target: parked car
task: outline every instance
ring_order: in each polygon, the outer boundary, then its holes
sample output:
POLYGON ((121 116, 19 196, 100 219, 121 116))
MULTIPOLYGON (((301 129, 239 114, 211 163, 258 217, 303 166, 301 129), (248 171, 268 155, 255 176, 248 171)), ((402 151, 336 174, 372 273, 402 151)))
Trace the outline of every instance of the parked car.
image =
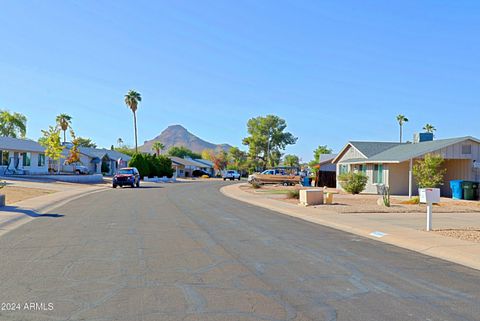
POLYGON ((240 180, 241 179, 241 175, 235 170, 229 170, 225 171, 222 177, 224 181, 228 179, 230 180, 234 180, 236 179, 240 180))
POLYGON ((88 168, 88 167, 81 165, 77 165, 76 167, 75 165, 74 171, 75 173, 81 175, 79 174, 86 175, 90 173, 90 172, 88 168))
POLYGON ((119 169, 115 175, 114 175, 112 183, 113 188, 116 188, 118 186, 122 186, 128 185, 132 187, 140 187, 140 175, 138 170, 134 167, 126 167, 128 168, 123 168, 119 169))
POLYGON ((195 177, 201 177, 205 176, 210 177, 210 174, 202 170, 195 170, 192 172, 192 176, 195 177))

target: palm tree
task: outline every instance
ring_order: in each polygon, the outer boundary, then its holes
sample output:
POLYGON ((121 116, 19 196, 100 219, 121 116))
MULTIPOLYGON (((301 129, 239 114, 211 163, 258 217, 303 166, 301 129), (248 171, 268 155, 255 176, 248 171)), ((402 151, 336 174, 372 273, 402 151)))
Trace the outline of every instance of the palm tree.
POLYGON ((436 129, 433 125, 427 123, 423 128, 423 130, 424 130, 428 133, 432 133, 437 130, 436 129))
POLYGON ((134 123, 135 143, 135 152, 138 153, 137 128, 136 115, 136 113, 138 107, 138 103, 141 102, 142 98, 141 99, 141 94, 133 90, 129 90, 127 94, 124 97, 125 104, 132 110, 134 119, 134 123))
POLYGON ((399 124, 400 130, 400 143, 402 143, 402 136, 403 124, 409 121, 408 120, 404 115, 399 114, 396 118, 399 124))
POLYGON ((124 144, 122 143, 124 143, 122 138, 118 138, 117 141, 117 146, 120 147, 124 144))
POLYGON ((61 114, 56 117, 57 126, 63 131, 64 140, 64 144, 66 141, 66 131, 69 127, 70 128, 72 117, 67 114, 61 114))
POLYGON ((157 156, 161 155, 160 154, 160 151, 164 149, 165 148, 164 144, 160 143, 162 142, 157 141, 152 144, 152 150, 156 152, 157 156))
POLYGON ((24 138, 26 134, 26 126, 27 118, 22 114, 16 112, 12 113, 6 110, 0 110, 0 135, 10 137, 17 138, 17 136, 24 138))

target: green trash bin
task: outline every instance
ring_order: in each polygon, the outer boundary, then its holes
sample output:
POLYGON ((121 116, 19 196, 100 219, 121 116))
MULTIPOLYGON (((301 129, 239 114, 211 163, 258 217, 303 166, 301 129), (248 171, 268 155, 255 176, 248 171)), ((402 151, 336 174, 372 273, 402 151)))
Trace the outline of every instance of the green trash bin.
POLYGON ((462 181, 462 186, 464 194, 464 199, 467 200, 475 200, 476 194, 476 189, 478 188, 478 184, 475 183, 477 182, 465 181, 463 183, 462 181), (475 185, 475 190, 474 188, 475 185))
POLYGON ((479 200, 480 197, 479 190, 480 192, 479 187, 479 182, 473 182, 473 185, 472 185, 474 192, 474 198, 475 200, 479 200))

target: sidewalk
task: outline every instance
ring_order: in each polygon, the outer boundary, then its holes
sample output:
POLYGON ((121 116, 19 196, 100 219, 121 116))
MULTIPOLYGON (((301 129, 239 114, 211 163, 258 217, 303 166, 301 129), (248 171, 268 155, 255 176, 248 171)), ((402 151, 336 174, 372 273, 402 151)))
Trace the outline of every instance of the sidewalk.
MULTIPOLYGON (((289 203, 246 192, 240 189, 240 184, 224 186, 220 191, 227 196, 245 202, 308 221, 376 240, 463 265, 480 270, 480 243, 465 241, 440 235, 433 232, 423 231, 426 219, 424 213, 410 213, 406 214, 382 213, 341 214, 330 212, 321 206, 313 207, 303 207, 289 203), (376 233, 377 237, 370 234, 375 232, 380 232, 386 235, 376 233)), ((480 213, 437 213, 433 212, 433 228, 460 228, 468 226, 480 227, 480 213)))
POLYGON ((102 191, 108 188, 105 186, 93 186, 77 184, 26 182, 15 182, 15 185, 26 187, 39 188, 43 188, 58 191, 54 193, 28 199, 8 205, 4 207, 0 207, 0 236, 42 215, 48 213, 72 200, 76 199, 85 195, 102 191))

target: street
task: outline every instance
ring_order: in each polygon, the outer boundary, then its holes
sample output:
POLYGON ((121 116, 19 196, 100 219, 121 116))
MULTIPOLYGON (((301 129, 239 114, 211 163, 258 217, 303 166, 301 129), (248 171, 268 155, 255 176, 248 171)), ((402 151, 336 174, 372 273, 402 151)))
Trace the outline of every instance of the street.
POLYGON ((350 320, 355 321, 394 320, 478 320, 480 313, 480 271, 290 217, 227 198, 218 191, 220 187, 228 183, 213 181, 189 183, 169 184, 143 183, 140 189, 119 188, 89 195, 73 201, 0 237, 0 320, 96 320, 154 321, 159 320, 235 320, 350 320))

